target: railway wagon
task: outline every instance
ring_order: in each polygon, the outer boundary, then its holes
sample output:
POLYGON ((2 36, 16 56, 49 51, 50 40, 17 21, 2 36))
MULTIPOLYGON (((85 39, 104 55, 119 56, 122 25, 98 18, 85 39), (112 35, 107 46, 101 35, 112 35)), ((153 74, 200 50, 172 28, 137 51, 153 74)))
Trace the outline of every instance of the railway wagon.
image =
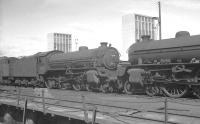
MULTIPOLYGON (((149 95, 155 95, 162 92, 168 96, 173 97, 182 97, 186 95, 191 91, 199 97, 200 95, 200 77, 199 79, 200 73, 200 35, 190 36, 189 32, 183 31, 177 33, 175 38, 166 39, 162 40, 150 40, 148 36, 144 37, 142 42, 136 43, 130 46, 128 53, 130 65, 129 69, 139 68, 150 74, 149 80, 144 86, 146 90, 149 95)), ((129 81, 124 85, 129 87, 125 89, 131 93, 131 89, 135 89, 130 87, 134 82, 129 81)), ((138 72, 137 70, 134 71, 138 72)))
POLYGON ((48 73, 47 74, 48 76, 47 87, 52 88, 56 87, 56 84, 62 84, 61 88, 68 88, 72 86, 73 89, 78 90, 86 89, 90 91, 95 89, 98 90, 102 89, 104 91, 108 88, 110 84, 109 81, 117 77, 116 71, 118 63, 119 63, 119 52, 113 47, 109 46, 108 47, 106 42, 102 42, 101 44, 102 45, 97 48, 93 49, 89 49, 86 47, 80 47, 78 51, 67 53, 65 53, 54 55, 49 58, 49 63, 50 69, 48 73), (93 78, 100 81, 96 81, 92 82, 90 81, 89 77, 93 78), (63 83, 58 83, 58 82, 62 82, 63 83), (90 74, 90 73, 90 72, 94 74, 90 74))

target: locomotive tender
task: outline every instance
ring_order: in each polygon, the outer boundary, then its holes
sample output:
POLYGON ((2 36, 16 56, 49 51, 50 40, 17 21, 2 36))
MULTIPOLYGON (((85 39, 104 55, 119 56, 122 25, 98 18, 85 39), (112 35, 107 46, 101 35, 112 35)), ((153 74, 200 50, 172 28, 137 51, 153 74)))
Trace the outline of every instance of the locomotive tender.
POLYGON ((63 53, 60 51, 52 51, 48 52, 40 52, 34 55, 20 58, 16 58, 12 57, 10 58, 6 57, 2 57, 0 60, 0 77, 1 83, 5 84, 6 85, 21 85, 25 86, 32 85, 43 87, 44 87, 44 84, 41 82, 45 79, 43 79, 43 75, 49 70, 48 61, 49 57, 54 54, 63 53))
POLYGON ((200 98, 200 55, 198 54, 200 51, 200 35, 191 36, 188 32, 183 31, 177 33, 175 38, 160 40, 150 40, 148 36, 144 36, 142 42, 137 42, 130 46, 128 53, 129 58, 128 62, 120 62, 119 57, 119 52, 114 47, 108 46, 106 42, 102 42, 100 47, 93 49, 89 49, 86 47, 80 47, 78 51, 68 53, 64 53, 60 51, 41 52, 34 55, 21 58, 5 57, 0 58, 0 79, 1 83, 6 85, 27 86, 68 89, 81 90, 89 90, 87 91, 98 90, 104 92, 123 91, 129 95, 138 91, 144 91, 151 96, 162 94, 164 94, 170 97, 182 97, 190 93, 193 93, 200 98), (89 81, 91 77, 96 80, 91 82, 89 81))

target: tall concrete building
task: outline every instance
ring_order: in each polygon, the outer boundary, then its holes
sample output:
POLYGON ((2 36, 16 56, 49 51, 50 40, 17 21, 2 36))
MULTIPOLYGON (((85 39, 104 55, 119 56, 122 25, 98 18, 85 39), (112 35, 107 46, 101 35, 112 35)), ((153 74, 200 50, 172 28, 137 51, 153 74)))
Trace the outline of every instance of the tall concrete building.
POLYGON ((147 16, 136 14, 130 14, 122 16, 122 35, 123 45, 123 49, 127 51, 130 45, 136 42, 141 42, 141 36, 144 35, 149 35, 150 37, 150 39, 156 39, 157 32, 155 26, 155 19, 154 21, 153 17, 147 16))
POLYGON ((73 51, 72 50, 72 36, 71 34, 55 33, 50 33, 47 35, 48 43, 48 48, 49 52, 51 50, 59 50, 65 52, 65 53, 73 51))

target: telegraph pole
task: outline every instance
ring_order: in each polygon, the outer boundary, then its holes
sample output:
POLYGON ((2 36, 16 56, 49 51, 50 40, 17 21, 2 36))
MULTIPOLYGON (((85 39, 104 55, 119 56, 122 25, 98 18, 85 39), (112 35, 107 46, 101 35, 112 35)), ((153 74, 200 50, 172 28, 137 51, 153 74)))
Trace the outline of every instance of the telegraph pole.
POLYGON ((161 28, 161 5, 159 0, 158 4, 159 12, 159 17, 158 21, 159 25, 159 40, 163 39, 162 38, 162 34, 161 31, 162 33, 161 28))

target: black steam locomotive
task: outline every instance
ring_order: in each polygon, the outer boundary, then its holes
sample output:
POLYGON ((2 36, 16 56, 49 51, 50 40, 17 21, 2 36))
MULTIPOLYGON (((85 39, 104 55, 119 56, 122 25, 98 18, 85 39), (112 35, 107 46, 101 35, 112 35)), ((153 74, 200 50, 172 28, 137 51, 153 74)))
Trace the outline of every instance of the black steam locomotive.
POLYGON ((34 55, 20 58, 9 58, 5 57, 1 58, 0 63, 0 73, 1 83, 5 85, 24 86, 29 87, 27 86, 41 87, 54 88, 58 88, 67 89, 72 88, 76 90, 81 90, 85 89, 89 90, 100 89, 105 92, 108 88, 108 84, 111 80, 115 80, 116 75, 117 75, 116 71, 119 60, 119 52, 113 47, 106 45, 108 43, 102 42, 100 47, 93 49, 89 49, 86 47, 80 47, 79 51, 67 53, 64 53, 60 51, 41 52, 34 55), (94 78, 98 81, 89 82, 86 78, 94 78))
POLYGON ((164 94, 170 97, 182 97, 192 92, 200 98, 200 55, 198 54, 200 51, 200 35, 192 36, 187 32, 182 31, 177 33, 175 38, 154 41, 149 39, 149 36, 143 36, 142 42, 137 42, 130 46, 128 53, 129 58, 128 62, 120 62, 119 57, 119 52, 115 48, 108 46, 106 42, 101 43, 101 46, 95 49, 89 49, 86 47, 80 47, 78 52, 64 53, 60 51, 53 51, 40 53, 34 54, 36 55, 20 58, 10 58, 4 57, 0 59, 0 76, 1 84, 5 85, 24 86, 55 88, 81 90, 89 90, 87 91, 98 90, 104 92, 124 91, 125 93, 130 94, 140 91, 145 91, 148 95, 152 96, 160 94, 164 94))
MULTIPOLYGON (((189 32, 183 31, 176 33, 175 38, 160 40, 154 41, 149 39, 149 37, 144 36, 142 42, 136 43, 130 46, 128 53, 129 57, 129 61, 132 65, 127 68, 127 71, 132 69, 134 74, 128 76, 134 78, 135 74, 134 73, 141 73, 140 75, 145 72, 145 73, 149 72, 148 76, 143 77, 140 81, 144 80, 144 79, 148 78, 148 81, 143 81, 143 86, 147 94, 152 95, 156 95, 161 93, 161 92, 170 97, 182 97, 186 95, 191 92, 192 92, 199 97, 200 95, 200 60, 199 62, 200 57, 199 52, 200 54, 200 35, 190 36, 189 32)), ((132 92, 133 89, 135 89, 134 85, 136 81, 130 81, 130 79, 123 85, 128 93, 132 92)))

